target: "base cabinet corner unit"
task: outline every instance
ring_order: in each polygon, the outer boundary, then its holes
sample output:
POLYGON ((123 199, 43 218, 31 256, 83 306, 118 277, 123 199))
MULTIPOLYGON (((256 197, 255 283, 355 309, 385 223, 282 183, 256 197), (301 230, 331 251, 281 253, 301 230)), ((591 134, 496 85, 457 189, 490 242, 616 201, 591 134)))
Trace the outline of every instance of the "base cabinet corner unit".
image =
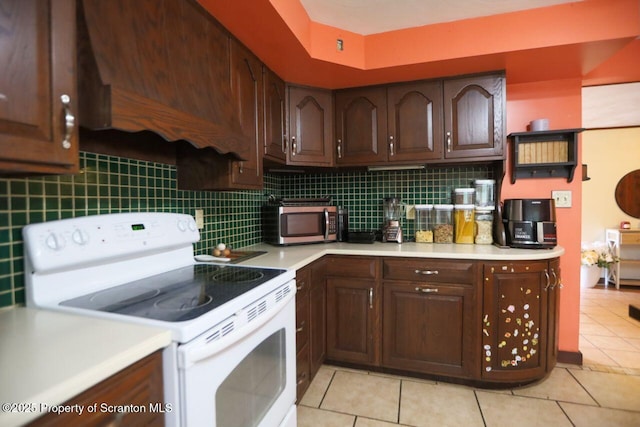
POLYGON ((326 361, 371 369, 453 380, 478 386, 499 387, 525 384, 541 379, 551 371, 557 362, 558 308, 559 292, 562 286, 558 258, 527 261, 485 261, 481 259, 445 259, 406 257, 339 255, 324 256, 325 268, 314 273, 323 276, 326 283, 326 361))
POLYGON ((339 90, 335 92, 336 138, 335 144, 336 165, 343 166, 377 165, 390 163, 405 164, 449 162, 461 159, 488 160, 500 160, 504 158, 505 110, 505 81, 502 73, 464 78, 455 78, 444 80, 431 80, 339 90))
POLYGON ((606 229, 606 241, 613 254, 620 260, 605 271, 605 285, 610 281, 614 283, 617 290, 622 285, 640 286, 640 229, 606 229))

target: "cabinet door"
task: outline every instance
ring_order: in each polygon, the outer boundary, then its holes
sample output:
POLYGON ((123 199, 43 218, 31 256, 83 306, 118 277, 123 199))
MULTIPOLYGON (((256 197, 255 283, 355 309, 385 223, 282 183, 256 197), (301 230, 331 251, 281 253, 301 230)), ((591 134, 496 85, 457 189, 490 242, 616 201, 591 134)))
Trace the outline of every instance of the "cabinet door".
POLYGON ((264 153, 267 158, 283 162, 283 164, 286 160, 285 131, 285 118, 286 106, 285 83, 277 75, 267 68, 263 66, 264 86, 264 131, 265 135, 264 146, 264 153))
POLYGON ((311 265, 311 284, 309 296, 309 315, 310 337, 309 336, 310 354, 310 378, 313 379, 323 362, 326 356, 326 330, 327 308, 326 286, 324 270, 325 265, 323 260, 320 260, 311 265))
POLYGON ((319 89, 290 86, 289 91, 289 138, 287 154, 287 164, 317 166, 332 166, 332 143, 333 121, 332 96, 330 91, 319 89))
POLYGON ((516 381, 524 381, 542 378, 545 374, 548 338, 547 307, 546 287, 550 282, 547 261, 529 261, 514 263, 485 263, 483 268, 484 276, 484 284, 482 326, 482 377, 487 380, 516 381))
POLYGON ((232 39, 231 44, 231 88, 242 132, 251 139, 251 149, 249 153, 249 158, 245 161, 232 161, 231 176, 231 186, 240 189, 262 189, 262 128, 263 124, 262 113, 262 96, 263 92, 262 83, 262 64, 254 55, 238 42, 232 39))
POLYGON ((562 282, 560 266, 560 260, 557 258, 549 261, 550 286, 546 287, 548 302, 548 332, 547 355, 547 372, 554 368, 557 362, 558 355, 559 315, 559 307, 560 292, 562 288, 562 282))
POLYGON ((42 0, 3 0, 0 9, 0 61, 2 68, 0 75, 0 171, 16 173, 75 173, 78 168, 78 132, 74 116, 77 112, 75 0, 46 1, 42 0), (68 104, 61 98, 66 95, 69 99, 68 104))
POLYGON ((387 91, 388 103, 387 108, 388 114, 387 119, 389 146, 389 161, 412 162, 442 158, 443 122, 442 82, 421 82, 407 84, 389 86, 387 91))
POLYGON ((371 88, 360 88, 337 91, 335 95, 336 125, 336 164, 341 165, 366 165, 386 162, 388 158, 386 98, 386 87, 373 87, 371 88))
POLYGON ((422 282, 384 282, 383 333, 383 366, 425 373, 468 377, 475 372, 478 358, 475 354, 476 309, 473 286, 422 282))
POLYGON ((504 135, 505 117, 505 82, 502 76, 491 75, 451 80, 445 80, 444 85, 445 159, 450 158, 482 157, 503 158, 504 135))
POLYGON ((380 302, 379 287, 374 280, 331 277, 327 279, 327 357, 332 360, 370 365, 379 365, 379 345, 380 339, 379 324, 380 302))

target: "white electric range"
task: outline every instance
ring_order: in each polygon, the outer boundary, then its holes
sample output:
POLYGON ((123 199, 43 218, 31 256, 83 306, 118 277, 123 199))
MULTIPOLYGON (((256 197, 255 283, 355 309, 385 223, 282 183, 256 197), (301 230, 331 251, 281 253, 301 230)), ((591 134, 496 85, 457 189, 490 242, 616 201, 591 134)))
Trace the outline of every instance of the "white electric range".
POLYGON ((193 245, 200 238, 195 222, 190 215, 166 213, 125 213, 81 217, 28 225, 24 228, 26 296, 28 306, 83 314, 167 328, 172 332, 173 342, 163 353, 165 407, 172 409, 164 414, 168 426, 296 426, 295 395, 295 271, 195 261, 193 245))

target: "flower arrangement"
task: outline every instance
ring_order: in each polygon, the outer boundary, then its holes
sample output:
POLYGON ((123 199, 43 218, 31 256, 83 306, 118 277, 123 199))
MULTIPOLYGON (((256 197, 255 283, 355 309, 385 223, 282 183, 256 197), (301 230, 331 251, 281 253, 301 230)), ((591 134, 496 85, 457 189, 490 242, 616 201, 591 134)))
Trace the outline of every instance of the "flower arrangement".
POLYGON ((599 267, 610 268, 611 265, 620 261, 611 251, 608 245, 601 242, 596 242, 588 245, 583 245, 581 252, 581 265, 591 266, 596 265, 599 267))

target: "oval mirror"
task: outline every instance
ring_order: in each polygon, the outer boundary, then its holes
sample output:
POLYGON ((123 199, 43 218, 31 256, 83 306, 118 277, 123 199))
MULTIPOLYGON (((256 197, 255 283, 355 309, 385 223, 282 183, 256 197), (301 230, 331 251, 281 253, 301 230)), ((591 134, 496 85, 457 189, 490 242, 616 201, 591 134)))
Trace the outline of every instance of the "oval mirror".
POLYGON ((615 198, 618 205, 622 211, 631 216, 636 218, 640 218, 640 169, 627 173, 617 184, 615 192, 615 198))

